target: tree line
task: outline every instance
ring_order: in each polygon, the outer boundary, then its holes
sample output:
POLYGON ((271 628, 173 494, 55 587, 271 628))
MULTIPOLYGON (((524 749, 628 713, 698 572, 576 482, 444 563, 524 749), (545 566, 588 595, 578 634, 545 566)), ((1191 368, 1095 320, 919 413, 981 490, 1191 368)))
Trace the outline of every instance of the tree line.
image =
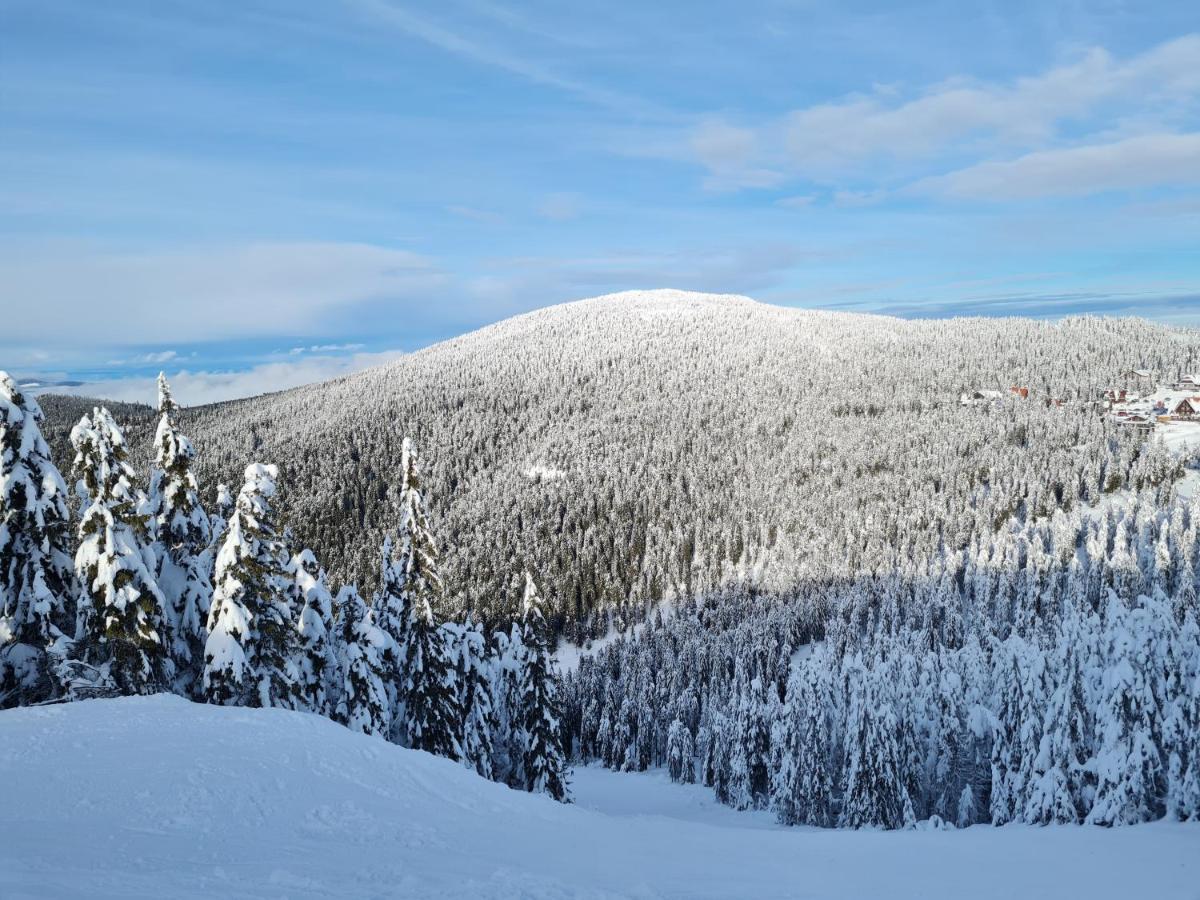
MULTIPOLYGON (((745 576, 774 591, 808 576, 814 559, 829 559, 845 575, 886 571, 994 529, 1014 515, 1040 516, 1124 490, 1172 483, 1179 461, 1085 403, 1105 388, 1129 386, 1119 373, 1153 367, 1169 378, 1200 369, 1200 333, 1130 319, 1072 318, 1054 322, 1013 319, 904 320, 779 308, 732 298, 650 294, 566 304, 509 320, 343 379, 275 394, 180 411, 180 422, 198 449, 196 473, 207 498, 218 482, 239 483, 247 458, 274 461, 288 476, 282 504, 299 542, 315 551, 332 579, 374 592, 379 578, 378 548, 401 514, 400 443, 409 434, 424 452, 429 514, 440 542, 442 573, 457 589, 445 596, 491 627, 503 627, 520 605, 525 567, 537 574, 552 628, 577 645, 638 623, 658 603, 708 592, 745 576), (1026 385, 1037 398, 964 409, 957 401, 962 391, 1026 385), (1046 407, 1044 398, 1063 398, 1064 407, 1046 407)), ((69 429, 93 405, 43 396, 51 445, 69 453, 69 429)), ((156 415, 112 409, 126 429, 132 455, 149 468, 156 415)), ((457 619, 458 607, 434 611, 457 619)))
POLYGON ((903 828, 924 821, 947 827, 989 822, 1129 824, 1163 818, 1200 819, 1200 635, 1197 572, 1200 565, 1200 502, 1182 500, 1163 507, 1146 496, 1003 527, 994 537, 977 536, 966 550, 948 550, 937 562, 846 580, 816 578, 783 594, 765 594, 742 583, 680 605, 583 661, 566 682, 568 719, 576 757, 626 771, 664 765, 676 781, 709 784, 720 801, 739 808, 772 808, 783 823, 825 826, 903 828))
POLYGON ((487 778, 566 801, 568 791, 557 683, 543 599, 528 572, 518 620, 490 631, 474 620, 439 621, 434 611, 445 607, 437 547, 426 515, 417 453, 409 439, 401 443, 400 519, 382 546, 378 587, 367 602, 351 582, 333 594, 315 553, 297 545, 278 513, 279 473, 275 465, 251 462, 236 495, 219 485, 214 507, 205 509, 194 472, 195 450, 178 426, 178 409, 164 377, 159 378, 159 418, 147 491, 140 484, 121 430, 107 409, 97 406, 70 429, 79 516, 73 523, 67 486, 41 433, 42 410, 6 373, 0 373, 0 708, 169 691, 204 703, 299 710, 327 716, 357 731, 460 761, 487 778))

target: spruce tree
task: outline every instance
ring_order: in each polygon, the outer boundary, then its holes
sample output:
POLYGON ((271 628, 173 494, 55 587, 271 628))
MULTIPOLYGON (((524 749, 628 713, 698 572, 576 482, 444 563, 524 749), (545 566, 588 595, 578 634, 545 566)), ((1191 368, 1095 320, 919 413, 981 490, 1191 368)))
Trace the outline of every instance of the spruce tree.
POLYGON ((542 600, 530 575, 526 572, 526 585, 522 605, 522 642, 525 648, 525 665, 521 674, 520 700, 522 709, 522 727, 525 739, 523 764, 526 791, 545 793, 562 802, 568 802, 567 768, 563 745, 562 714, 558 699, 550 647, 550 638, 542 607, 542 600))
POLYGON ((789 683, 786 724, 782 752, 785 761, 776 780, 773 805, 783 824, 802 824, 826 827, 833 825, 834 791, 832 763, 829 742, 829 692, 825 674, 821 665, 810 658, 802 663, 789 683))
POLYGON ((492 681, 494 667, 487 651, 488 645, 482 627, 469 618, 465 624, 447 623, 441 627, 444 641, 455 664, 459 708, 462 714, 461 732, 462 761, 484 778, 493 779, 494 740, 498 727, 492 681))
POLYGON ((179 431, 176 419, 177 406, 164 374, 158 375, 158 409, 160 417, 154 440, 155 461, 151 471, 149 498, 150 529, 156 542, 158 562, 157 580, 166 598, 165 609, 172 637, 169 651, 176 673, 176 689, 183 694, 197 693, 203 665, 203 651, 207 635, 207 621, 211 597, 214 553, 210 548, 212 525, 200 502, 197 481, 192 469, 195 452, 189 440, 179 431))
POLYGON ((246 467, 244 483, 236 501, 216 563, 214 594, 208 622, 209 635, 205 646, 204 695, 209 702, 225 705, 296 708, 301 703, 295 659, 297 640, 287 593, 286 550, 280 538, 272 501, 276 493, 277 467, 255 463, 246 467))
POLYGON ((69 546, 69 516, 66 502, 67 488, 39 428, 44 416, 36 400, 22 392, 8 373, 0 371, 0 709, 44 701, 54 696, 58 689, 47 647, 73 631, 75 585, 69 546))
POLYGON ((432 609, 427 596, 417 595, 412 598, 403 654, 405 664, 403 688, 404 735, 409 747, 457 760, 463 757, 460 730, 462 716, 458 704, 458 688, 455 668, 442 634, 434 620, 432 609))
POLYGON ((1034 778, 1023 819, 1030 824, 1077 823, 1086 815, 1092 789, 1089 768, 1093 730, 1080 651, 1081 640, 1076 627, 1077 621, 1073 616, 1060 630, 1052 667, 1054 687, 1046 705, 1041 739, 1034 765, 1034 778))
POLYGON ((1029 692, 1031 664, 1030 648, 1024 639, 1013 633, 997 650, 995 656, 1000 673, 996 681, 997 701, 996 727, 992 752, 991 815, 995 825, 1022 820, 1031 785, 1034 761, 1040 742, 1040 734, 1036 743, 1031 739, 1035 731, 1031 726, 1033 718, 1041 715, 1041 709, 1029 692))
POLYGON ((390 731, 391 708, 384 681, 386 670, 383 659, 388 643, 386 635, 375 623, 375 612, 367 607, 353 585, 348 585, 339 592, 337 603, 340 629, 339 654, 341 680, 335 717, 352 730, 386 738, 390 731))
POLYGON ((1161 748, 1154 738, 1155 726, 1161 714, 1151 682, 1152 658, 1145 652, 1147 632, 1147 611, 1140 606, 1129 609, 1116 593, 1110 592, 1106 620, 1109 643, 1103 687, 1103 697, 1096 721, 1098 747, 1095 762, 1097 780, 1096 797, 1086 820, 1090 823, 1104 825, 1134 824, 1159 818, 1165 813, 1166 774, 1161 748))
POLYGON ((404 725, 404 685, 406 678, 405 650, 408 640, 409 614, 411 598, 405 588, 403 573, 393 557, 391 537, 385 537, 381 551, 379 588, 372 596, 370 607, 374 624, 385 638, 380 651, 380 662, 387 699, 389 728, 388 739, 396 743, 405 744, 404 725))
POLYGON ((311 550, 306 548, 292 557, 287 568, 290 578, 291 606, 296 612, 296 626, 299 650, 296 662, 301 703, 306 710, 323 715, 331 715, 337 704, 337 663, 334 646, 332 597, 326 583, 326 577, 311 550))
POLYGON ((876 826, 895 830, 906 825, 912 807, 904 783, 896 717, 888 690, 880 681, 879 669, 858 672, 845 731, 846 775, 839 823, 842 827, 857 828, 876 826))
POLYGON ((392 664, 398 668, 399 681, 393 722, 394 738, 407 746, 454 759, 462 759, 459 728, 461 724, 455 669, 434 618, 442 587, 437 568, 436 545, 424 510, 418 459, 412 443, 406 437, 402 446, 401 518, 395 559, 389 559, 386 543, 383 582, 376 606, 382 625, 394 642, 392 664))
POLYGON ((74 468, 86 497, 78 531, 80 540, 74 567, 81 587, 74 645, 69 653, 72 660, 89 667, 122 694, 151 694, 170 686, 171 668, 165 645, 169 636, 164 610, 164 599, 156 580, 157 561, 151 545, 145 495, 137 488, 122 434, 106 408, 96 408, 73 428, 70 438, 76 453, 74 468))
MULTIPOLYGON (((494 779, 515 789, 525 789, 524 757, 525 739, 522 709, 522 677, 526 663, 527 651, 523 643, 521 627, 514 621, 507 632, 500 631, 494 637, 495 650, 492 671, 493 698, 495 706, 496 730, 493 741, 493 756, 492 767, 494 779)), ((602 717, 595 742, 606 763, 611 740, 611 718, 602 717)))
POLYGON ((669 776, 672 781, 688 784, 695 782, 694 749, 691 732, 681 719, 677 717, 672 722, 668 730, 667 741, 667 767, 669 776))

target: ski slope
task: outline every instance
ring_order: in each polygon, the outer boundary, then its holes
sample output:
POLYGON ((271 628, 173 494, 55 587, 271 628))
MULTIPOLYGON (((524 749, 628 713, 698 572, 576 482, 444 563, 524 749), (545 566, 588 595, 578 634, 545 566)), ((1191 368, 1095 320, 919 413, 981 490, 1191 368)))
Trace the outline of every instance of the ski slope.
POLYGON ((716 805, 707 789, 673 785, 660 774, 624 775, 588 768, 575 774, 577 804, 568 807, 484 781, 452 763, 355 734, 316 716, 280 711, 210 707, 163 695, 0 712, 0 897, 287 897, 556 898, 1008 898, 1196 898, 1200 881, 1200 825, 1156 824, 1125 829, 978 827, 956 832, 851 832, 780 828, 764 813, 739 813, 716 805))

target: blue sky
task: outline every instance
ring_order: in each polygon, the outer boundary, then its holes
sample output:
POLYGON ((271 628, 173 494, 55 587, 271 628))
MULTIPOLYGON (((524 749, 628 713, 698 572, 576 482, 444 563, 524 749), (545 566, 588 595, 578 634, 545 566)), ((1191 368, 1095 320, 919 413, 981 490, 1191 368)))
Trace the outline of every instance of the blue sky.
POLYGON ((137 397, 158 367, 182 379, 181 399, 192 403, 334 375, 537 306, 630 288, 676 287, 748 294, 765 302, 913 316, 1131 314, 1200 325, 1200 8, 1185 2, 797 2, 746 0, 737 4, 453 0, 419 4, 385 0, 243 0, 239 2, 0 0, 0 305, 0 367, 28 376, 115 380, 106 393, 137 397))

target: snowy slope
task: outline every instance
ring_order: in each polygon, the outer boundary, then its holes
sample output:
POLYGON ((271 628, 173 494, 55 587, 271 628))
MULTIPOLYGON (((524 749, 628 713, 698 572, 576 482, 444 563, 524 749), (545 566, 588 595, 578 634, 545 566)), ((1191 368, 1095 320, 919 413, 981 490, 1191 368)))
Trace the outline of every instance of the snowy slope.
POLYGON ((588 769, 577 774, 578 805, 564 806, 486 782, 451 763, 354 734, 322 718, 295 713, 201 706, 163 695, 0 712, 0 897, 461 897, 466 898, 977 897, 1195 898, 1200 880, 1200 826, 1158 824, 1125 829, 978 827, 959 832, 864 833, 776 828, 765 818, 714 807, 706 789, 675 786, 656 775, 621 775, 588 769))
MULTIPOLYGON (((1056 497, 1059 484, 1099 490, 1098 471, 1127 466, 1138 435, 1102 419, 1092 406, 1013 401, 982 407, 960 406, 961 391, 1029 385, 1035 399, 1091 400, 1133 367, 1175 372, 1200 357, 1200 331, 1177 331, 1135 320, 1071 319, 1056 323, 1020 319, 920 320, 782 308, 741 297, 643 290, 585 300, 531 312, 404 356, 391 364, 319 385, 180 413, 181 426, 198 450, 196 465, 207 501, 219 480, 236 485, 251 460, 280 466, 282 512, 299 543, 312 549, 335 583, 354 581, 368 594, 377 578, 381 542, 397 521, 400 440, 411 437, 422 454, 427 502, 443 553, 441 573, 455 600, 492 624, 507 620, 519 602, 526 567, 535 573, 565 637, 577 644, 628 625, 655 604, 748 581, 781 592, 807 577, 856 577, 869 567, 886 571, 941 553, 945 533, 967 542, 977 523, 1003 520, 1033 492, 1056 497)), ((48 400, 47 436, 64 471, 73 457, 66 438, 87 405, 48 400)), ((155 422, 146 409, 113 410, 144 472, 155 422)))

